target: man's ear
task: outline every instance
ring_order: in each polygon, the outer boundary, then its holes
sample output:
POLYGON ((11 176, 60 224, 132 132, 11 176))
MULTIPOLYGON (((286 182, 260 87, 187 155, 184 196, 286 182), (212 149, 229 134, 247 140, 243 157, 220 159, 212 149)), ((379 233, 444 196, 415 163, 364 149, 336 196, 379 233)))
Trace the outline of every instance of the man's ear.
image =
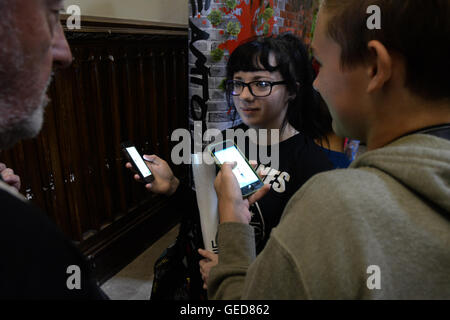
POLYGON ((382 88, 386 82, 390 80, 392 75, 392 64, 393 62, 392 57, 389 52, 384 45, 380 42, 376 40, 373 40, 368 43, 368 49, 373 55, 372 59, 368 65, 368 71, 369 81, 367 91, 369 93, 382 88))

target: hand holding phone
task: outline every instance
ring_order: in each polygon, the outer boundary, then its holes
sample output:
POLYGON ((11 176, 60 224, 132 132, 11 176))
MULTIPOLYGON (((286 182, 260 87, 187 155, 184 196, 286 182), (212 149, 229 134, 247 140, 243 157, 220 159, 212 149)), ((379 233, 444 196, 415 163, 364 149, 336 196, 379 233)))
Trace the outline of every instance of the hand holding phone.
POLYGON ((264 185, 257 191, 248 197, 247 198, 243 198, 236 178, 233 172, 233 166, 229 163, 224 163, 216 178, 214 185, 218 199, 218 206, 220 223, 231 222, 235 222, 247 224, 251 221, 251 213, 249 210, 249 206, 263 197, 270 189, 270 185, 264 185))
POLYGON ((123 151, 125 155, 132 165, 134 169, 145 183, 150 183, 154 181, 154 177, 152 173, 143 159, 133 144, 129 142, 125 142, 121 144, 121 146, 123 151))
POLYGON ((238 182, 243 198, 248 197, 262 187, 264 184, 253 168, 245 157, 234 143, 234 142, 230 140, 211 145, 208 148, 219 167, 223 165, 226 161, 231 163, 236 162, 236 166, 232 170, 238 182))
MULTIPOLYGON (((135 180, 146 183, 145 188, 149 191, 153 193, 165 195, 170 196, 175 193, 179 186, 180 182, 176 176, 173 173, 168 163, 164 160, 155 155, 145 155, 142 157, 145 161, 147 166, 152 174, 153 180, 142 181, 142 178, 140 174, 135 174, 134 177, 135 180)), ((126 169, 132 169, 133 172, 138 172, 135 168, 131 161, 126 164, 126 169)))

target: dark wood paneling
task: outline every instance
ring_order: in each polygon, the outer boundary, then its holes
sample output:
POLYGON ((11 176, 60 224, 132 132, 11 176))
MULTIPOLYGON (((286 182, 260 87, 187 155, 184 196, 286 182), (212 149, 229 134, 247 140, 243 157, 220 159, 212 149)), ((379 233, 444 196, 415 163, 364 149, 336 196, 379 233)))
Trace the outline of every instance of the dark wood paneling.
MULTIPOLYGON (((158 35, 134 35, 129 33, 133 26, 128 25, 128 34, 111 34, 99 32, 66 32, 74 57, 74 63, 67 69, 56 72, 49 93, 51 101, 46 110, 45 123, 41 134, 35 139, 19 143, 12 149, 0 153, 0 160, 15 170, 22 178, 22 192, 33 202, 47 212, 49 216, 80 248, 94 263, 97 275, 102 283, 177 223, 179 216, 170 210, 167 199, 150 194, 139 184, 134 181, 131 175, 124 167, 124 160, 119 143, 126 140, 134 141, 143 153, 155 153, 166 159, 170 159, 171 144, 170 133, 177 128, 187 128, 187 36, 179 31, 164 35, 164 27, 158 35)), ((174 172, 183 179, 187 177, 186 167, 175 167, 174 172)), ((157 27, 152 26, 152 33, 156 33, 157 27)))

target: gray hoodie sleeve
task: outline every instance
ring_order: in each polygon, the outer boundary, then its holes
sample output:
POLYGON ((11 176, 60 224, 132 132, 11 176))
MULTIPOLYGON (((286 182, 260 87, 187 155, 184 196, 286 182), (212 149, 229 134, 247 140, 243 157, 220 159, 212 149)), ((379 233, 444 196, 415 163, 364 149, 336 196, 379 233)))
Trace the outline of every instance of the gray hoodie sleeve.
POLYGON ((212 268, 210 272, 208 284, 208 295, 210 299, 240 299, 242 294, 243 287, 248 267, 255 258, 255 247, 254 232, 252 227, 248 225, 240 223, 224 223, 219 225, 218 231, 219 261, 218 265, 212 268))
POLYGON ((271 237, 264 250, 255 261, 255 256, 253 228, 245 224, 233 223, 226 223, 219 226, 219 264, 211 270, 208 285, 208 294, 210 299, 226 300, 245 299, 303 299, 307 298, 306 292, 301 284, 300 273, 289 253, 280 244, 275 237, 271 237))

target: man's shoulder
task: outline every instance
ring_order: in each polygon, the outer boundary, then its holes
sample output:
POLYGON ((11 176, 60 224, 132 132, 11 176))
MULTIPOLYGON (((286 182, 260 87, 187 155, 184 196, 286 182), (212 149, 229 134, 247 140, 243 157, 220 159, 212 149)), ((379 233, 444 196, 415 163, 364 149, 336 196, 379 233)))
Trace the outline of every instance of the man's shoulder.
POLYGON ((18 198, 4 190, 0 190, 1 213, 2 217, 1 230, 2 230, 0 238, 5 242, 1 246, 5 245, 7 248, 22 251, 26 251, 30 249, 48 251, 47 247, 54 249, 57 248, 62 251, 73 251, 74 247, 66 238, 63 234, 44 212, 30 202, 18 198))
POLYGON ((27 215, 31 213, 30 218, 34 220, 36 218, 35 214, 38 214, 38 218, 42 215, 41 211, 23 198, 16 195, 10 191, 0 188, 0 201, 3 221, 11 219, 16 220, 23 220, 23 215, 27 215))
POLYGON ((43 299, 54 298, 63 299, 68 298, 101 299, 105 297, 92 278, 90 267, 80 252, 57 227, 42 210, 27 201, 23 201, 5 190, 0 190, 0 198, 2 222, 1 224, 0 247, 3 262, 0 274, 3 280, 0 284, 1 289, 0 298, 37 298, 43 299), (77 266, 81 276, 81 290, 69 290, 65 283, 70 275, 66 272, 70 266, 77 266))

